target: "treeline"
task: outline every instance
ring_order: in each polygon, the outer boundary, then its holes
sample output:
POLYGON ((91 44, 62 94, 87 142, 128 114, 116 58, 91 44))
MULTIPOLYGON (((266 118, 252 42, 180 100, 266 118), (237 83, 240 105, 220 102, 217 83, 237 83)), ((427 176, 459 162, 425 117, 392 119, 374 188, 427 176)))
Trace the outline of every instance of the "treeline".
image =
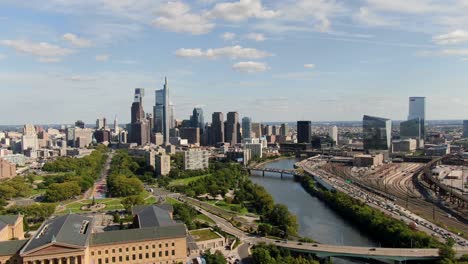
POLYGON ((375 240, 380 242, 385 247, 398 247, 407 248, 411 247, 420 248, 433 248, 440 247, 441 244, 432 237, 423 232, 411 229, 408 225, 403 222, 388 216, 382 212, 367 205, 361 201, 341 192, 331 192, 316 187, 315 183, 311 177, 307 175, 300 180, 303 187, 306 191, 325 202, 344 218, 352 222, 358 227, 365 232, 375 240))
POLYGON ((252 260, 253 264, 319 264, 319 262, 309 255, 297 254, 293 255, 289 250, 283 248, 279 248, 273 245, 268 245, 264 243, 257 245, 253 248, 252 253, 252 260))
POLYGON ((127 151, 123 150, 119 150, 114 156, 111 162, 111 167, 110 172, 107 179, 107 185, 109 193, 112 197, 124 197, 136 195, 140 194, 144 190, 143 183, 137 176, 140 171, 141 173, 141 165, 130 156, 127 151))
POLYGON ((214 197, 221 195, 227 204, 237 204, 251 212, 259 215, 267 230, 269 235, 284 237, 292 235, 296 235, 298 226, 296 217, 289 212, 287 206, 276 204, 271 196, 263 187, 253 183, 242 169, 240 165, 236 163, 226 163, 216 162, 211 167, 211 175, 190 183, 188 186, 176 186, 172 188, 173 191, 180 192, 192 197, 208 194, 214 197), (234 197, 224 197, 229 190, 234 190, 234 197))
POLYGON ((185 224, 189 230, 199 229, 200 228, 207 227, 209 226, 203 223, 202 223, 196 219, 199 213, 191 206, 184 203, 176 203, 173 205, 174 211, 174 218, 181 221, 185 223, 185 224))
POLYGON ((14 214, 12 215, 20 214, 24 215, 25 230, 29 230, 29 226, 39 227, 40 224, 51 216, 55 211, 56 204, 51 203, 43 204, 35 203, 35 204, 24 206, 15 206, 17 205, 12 206, 0 213, 3 214, 14 214))
POLYGON ((12 199, 12 198, 27 197, 31 195, 32 188, 31 188, 29 183, 27 182, 25 178, 21 177, 15 177, 13 178, 0 181, 0 208, 6 205, 6 201, 12 199))
POLYGON ((52 162, 49 162, 44 165, 42 169, 49 172, 61 173, 62 174, 47 176, 42 183, 38 185, 38 188, 47 190, 44 197, 46 202, 55 202, 67 200, 84 192, 91 188, 93 185, 95 180, 99 178, 107 158, 107 148, 103 145, 99 145, 90 155, 80 158, 61 157, 52 162))

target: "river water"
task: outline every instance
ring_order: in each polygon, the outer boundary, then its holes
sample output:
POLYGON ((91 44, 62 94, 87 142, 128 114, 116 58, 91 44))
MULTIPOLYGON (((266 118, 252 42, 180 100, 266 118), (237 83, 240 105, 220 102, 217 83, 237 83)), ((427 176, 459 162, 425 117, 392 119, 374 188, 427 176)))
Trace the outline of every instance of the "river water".
MULTIPOLYGON (((347 221, 341 217, 317 198, 307 193, 300 184, 296 182, 291 177, 281 180, 278 173, 271 173, 265 172, 265 177, 262 177, 260 172, 254 172, 254 176, 250 178, 254 182, 264 187, 273 197, 276 203, 284 204, 289 208, 290 212, 297 216, 299 225, 299 235, 311 238, 321 243, 340 245, 359 246, 378 246, 378 242, 374 242, 356 229, 347 221)), ((296 159, 286 159, 268 163, 264 167, 269 168, 292 169, 296 159)), ((333 263, 343 264, 356 263, 369 263, 365 261, 357 260, 334 259, 333 263)))

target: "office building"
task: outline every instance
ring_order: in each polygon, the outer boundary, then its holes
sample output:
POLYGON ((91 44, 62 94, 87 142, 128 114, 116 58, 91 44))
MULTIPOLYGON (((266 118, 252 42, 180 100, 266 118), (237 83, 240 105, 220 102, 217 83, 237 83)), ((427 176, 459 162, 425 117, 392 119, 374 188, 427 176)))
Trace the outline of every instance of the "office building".
POLYGON ((104 231, 99 227, 100 223, 93 218, 84 215, 70 214, 55 217, 44 222, 30 239, 0 242, 1 255, 0 260, 4 263, 14 263, 35 264, 39 263, 60 264, 68 263, 72 264, 139 263, 185 263, 187 258, 187 231, 184 224, 176 223, 173 219, 173 209, 171 205, 163 204, 159 205, 139 206, 132 207, 133 223, 132 228, 119 230, 104 231))
POLYGON ((115 117, 114 122, 114 127, 113 127, 115 135, 116 134, 118 134, 120 130, 118 123, 118 121, 117 117, 115 117))
POLYGON ((251 138, 258 138, 262 136, 262 127, 260 123, 252 123, 251 126, 252 127, 251 132, 251 138))
POLYGON ((280 130, 280 135, 286 137, 288 135, 289 131, 288 124, 284 123, 282 125, 281 123, 280 130))
POLYGON ((200 128, 198 127, 181 127, 179 130, 179 134, 182 139, 187 139, 187 140, 189 144, 193 144, 200 145, 200 128))
POLYGON ((225 123, 225 142, 227 142, 233 145, 237 144, 238 142, 237 138, 238 130, 239 117, 237 112, 228 112, 227 115, 227 119, 225 123))
POLYGON ((0 180, 2 179, 15 177, 16 175, 16 164, 12 163, 8 161, 2 157, 1 159, 0 157, 0 180))
POLYGON ((214 112, 212 115, 212 122, 211 126, 212 130, 212 138, 211 145, 216 145, 220 143, 225 142, 224 139, 224 116, 222 112, 214 112))
POLYGON ((399 152, 412 152, 416 150, 418 146, 417 143, 419 142, 415 139, 403 139, 399 140, 396 140, 392 141, 392 152, 396 153, 399 152))
POLYGON ((421 119, 419 117, 406 121, 404 121, 400 123, 400 137, 404 139, 412 138, 414 139, 418 139, 422 138, 422 133, 421 135, 422 130, 421 126, 422 124, 421 119))
POLYGON ((463 123, 463 136, 464 138, 468 138, 468 120, 464 120, 463 123))
POLYGON ((153 117, 154 115, 154 132, 163 134, 165 144, 169 144, 169 138, 170 136, 169 131, 171 127, 171 124, 173 116, 172 111, 169 105, 169 90, 167 80, 167 78, 165 78, 163 89, 157 90, 155 92, 155 103, 153 117))
POLYGON ((297 143, 311 143, 311 121, 297 121, 297 143))
POLYGON ((225 154, 226 154, 226 159, 232 161, 239 163, 245 166, 248 165, 249 162, 251 158, 251 153, 250 149, 242 149, 236 148, 232 149, 231 147, 225 154))
POLYGON ((171 169, 171 167, 170 156, 165 154, 159 154, 155 156, 155 167, 156 175, 159 176, 164 176, 168 175, 171 169))
POLYGON ((333 141, 333 145, 336 146, 338 143, 338 130, 337 126, 331 126, 329 129, 329 134, 328 134, 332 141, 333 141))
POLYGON ((111 132, 108 130, 96 130, 94 133, 94 138, 95 138, 97 143, 101 143, 110 142, 111 140, 111 132))
POLYGON ((191 124, 191 127, 195 127, 199 128, 202 134, 205 127, 204 116, 202 108, 194 108, 193 111, 193 113, 190 120, 191 124))
POLYGON ((98 118, 96 121, 96 129, 106 129, 107 127, 107 122, 106 118, 98 118))
POLYGON ((375 154, 371 155, 366 154, 358 155, 354 156, 353 161, 353 166, 360 167, 364 167, 379 166, 383 164, 384 159, 384 155, 380 153, 379 154, 375 154))
POLYGON ((263 156, 263 148, 261 143, 246 143, 244 147, 250 151, 251 158, 262 158, 263 156))
POLYGON ((251 133, 252 129, 252 125, 251 118, 249 117, 245 117, 243 118, 242 119, 242 138, 245 139, 250 138, 252 137, 251 133))
POLYGON ((207 169, 209 166, 209 162, 210 152, 205 150, 195 149, 189 149, 186 151, 184 151, 184 169, 187 170, 200 170, 207 169))
POLYGON ((425 115, 426 109, 425 104, 426 100, 425 97, 409 97, 409 109, 408 120, 414 120, 419 118, 420 125, 420 132, 421 138, 423 138, 424 140, 425 132, 425 115))
POLYGON ((389 119, 383 118, 364 115, 363 120, 363 144, 365 150, 391 150, 391 120, 389 119))
POLYGON ((129 135, 129 143, 135 143, 139 145, 144 145, 148 144, 150 140, 149 133, 149 124, 144 112, 143 106, 144 88, 135 88, 134 101, 131 108, 131 121, 129 135))
POLYGON ((273 131, 272 126, 268 125, 264 125, 263 133, 262 135, 268 136, 273 134, 273 131))

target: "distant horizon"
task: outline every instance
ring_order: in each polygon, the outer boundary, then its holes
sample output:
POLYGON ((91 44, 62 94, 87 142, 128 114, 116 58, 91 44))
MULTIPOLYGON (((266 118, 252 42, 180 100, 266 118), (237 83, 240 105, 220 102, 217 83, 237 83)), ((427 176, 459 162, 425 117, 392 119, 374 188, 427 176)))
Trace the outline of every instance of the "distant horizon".
POLYGON ((359 120, 364 113, 396 120, 408 117, 408 97, 427 97, 426 118, 434 120, 455 120, 467 118, 468 100, 468 60, 468 5, 456 0, 443 4, 439 1, 423 0, 409 4, 405 1, 363 0, 352 1, 338 0, 301 0, 279 1, 256 0, 136 1, 81 1, 32 0, 28 1, 1 1, 0 17, 3 26, 0 40, 0 81, 3 101, 0 105, 0 123, 54 123, 78 119, 93 120, 101 116, 117 116, 124 120, 129 119, 134 87, 146 88, 144 105, 150 113, 154 104, 154 90, 161 89, 167 75, 171 101, 175 106, 175 117, 188 117, 195 106, 202 106, 206 113, 235 110, 257 121, 274 120, 359 120))

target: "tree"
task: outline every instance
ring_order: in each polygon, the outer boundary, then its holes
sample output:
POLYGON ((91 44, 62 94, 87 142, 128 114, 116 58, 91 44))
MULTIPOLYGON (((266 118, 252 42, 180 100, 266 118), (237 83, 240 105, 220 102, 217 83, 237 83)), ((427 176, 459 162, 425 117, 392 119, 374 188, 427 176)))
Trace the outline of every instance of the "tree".
POLYGON ((53 202, 63 201, 71 198, 81 193, 81 189, 78 183, 76 182, 66 182, 64 183, 57 183, 51 184, 45 194, 45 197, 46 201, 53 202))
POLYGON ((268 224, 263 223, 258 226, 258 230, 259 234, 263 236, 267 236, 272 233, 272 226, 269 224, 268 224))
POLYGON ((143 198, 141 196, 137 195, 131 195, 133 196, 129 196, 123 199, 121 203, 128 212, 131 211, 132 207, 136 206, 137 205, 141 205, 145 204, 145 202, 143 198))
POLYGON ((205 259, 206 263, 207 264, 227 264, 227 262, 223 255, 220 251, 217 251, 213 254, 212 254, 208 251, 207 251, 201 256, 205 259))

